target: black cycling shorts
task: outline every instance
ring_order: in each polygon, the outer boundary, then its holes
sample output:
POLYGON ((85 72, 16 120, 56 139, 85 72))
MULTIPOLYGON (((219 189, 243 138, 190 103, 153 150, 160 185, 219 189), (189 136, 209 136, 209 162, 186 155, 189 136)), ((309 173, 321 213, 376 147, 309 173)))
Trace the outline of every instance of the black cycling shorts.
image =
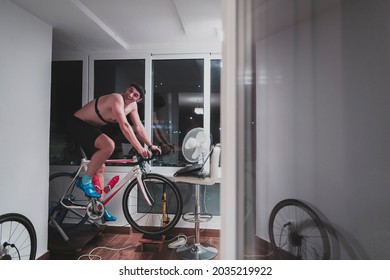
POLYGON ((89 160, 97 150, 95 146, 95 142, 98 137, 103 133, 98 126, 94 126, 85 122, 72 115, 68 121, 68 132, 73 138, 82 148, 86 154, 89 160))

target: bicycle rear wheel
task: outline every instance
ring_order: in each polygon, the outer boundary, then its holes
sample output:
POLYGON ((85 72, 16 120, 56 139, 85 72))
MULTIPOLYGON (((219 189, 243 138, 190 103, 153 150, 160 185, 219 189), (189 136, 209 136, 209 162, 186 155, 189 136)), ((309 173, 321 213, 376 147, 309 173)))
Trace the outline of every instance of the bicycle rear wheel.
POLYGON ((142 179, 146 189, 150 196, 152 203, 151 207, 146 203, 138 188, 138 187, 136 178, 128 185, 124 193, 123 198, 122 205, 125 217, 132 227, 138 231, 148 235, 161 235, 166 233, 175 226, 181 217, 182 209, 182 199, 179 191, 176 185, 171 181, 162 175, 150 173, 142 174, 142 179))
POLYGON ((281 259, 330 259, 330 240, 325 226, 322 222, 317 214, 306 204, 301 201, 293 199, 287 199, 278 203, 272 210, 269 221, 269 235, 272 248, 281 259))
POLYGON ((20 214, 12 213, 7 214, 0 216, 0 260, 34 260, 36 256, 37 246, 37 239, 35 230, 30 220, 26 217, 20 214))

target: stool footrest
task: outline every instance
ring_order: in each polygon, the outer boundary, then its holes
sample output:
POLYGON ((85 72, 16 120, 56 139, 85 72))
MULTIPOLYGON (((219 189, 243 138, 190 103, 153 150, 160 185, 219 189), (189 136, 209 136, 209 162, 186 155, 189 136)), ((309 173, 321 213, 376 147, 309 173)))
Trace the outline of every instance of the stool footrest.
POLYGON ((197 214, 193 212, 188 212, 190 213, 183 214, 182 219, 188 222, 196 223, 194 222, 207 222, 211 220, 213 216, 211 214, 207 213, 201 213, 197 214))

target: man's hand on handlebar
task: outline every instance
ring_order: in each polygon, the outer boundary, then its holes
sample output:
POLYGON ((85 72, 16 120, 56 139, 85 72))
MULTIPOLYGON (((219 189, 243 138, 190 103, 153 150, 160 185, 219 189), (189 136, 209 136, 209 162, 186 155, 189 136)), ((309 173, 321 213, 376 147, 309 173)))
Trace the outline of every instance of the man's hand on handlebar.
POLYGON ((138 152, 141 157, 145 159, 150 159, 155 155, 161 155, 161 151, 160 147, 153 145, 151 145, 147 148, 142 148, 142 150, 138 152))
POLYGON ((161 149, 159 146, 154 145, 150 145, 148 148, 153 154, 158 153, 156 154, 160 155, 162 154, 161 149))
POLYGON ((145 159, 149 159, 152 155, 152 153, 149 149, 145 148, 142 148, 139 152, 138 150, 139 155, 143 158, 145 159))

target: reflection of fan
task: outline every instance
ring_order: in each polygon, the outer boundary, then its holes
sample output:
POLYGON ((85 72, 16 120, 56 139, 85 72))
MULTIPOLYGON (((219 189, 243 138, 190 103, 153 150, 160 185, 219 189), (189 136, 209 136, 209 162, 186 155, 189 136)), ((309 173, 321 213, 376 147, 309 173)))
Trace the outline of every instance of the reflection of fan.
POLYGON ((187 133, 183 141, 182 148, 182 153, 186 160, 192 163, 197 162, 202 164, 204 159, 210 151, 210 145, 211 141, 209 136, 205 133, 203 128, 194 128, 187 133))

